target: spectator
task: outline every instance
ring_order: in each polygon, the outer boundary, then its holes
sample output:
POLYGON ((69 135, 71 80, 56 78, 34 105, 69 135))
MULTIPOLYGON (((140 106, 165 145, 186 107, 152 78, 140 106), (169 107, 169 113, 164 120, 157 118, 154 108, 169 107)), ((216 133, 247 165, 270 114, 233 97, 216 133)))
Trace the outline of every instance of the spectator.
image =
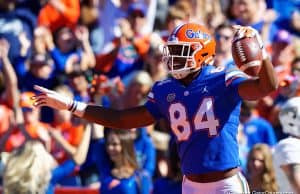
POLYGON ((8 53, 9 51, 10 45, 6 39, 0 39, 0 59, 1 81, 0 102, 0 137, 8 130, 11 120, 14 116, 13 112, 13 108, 16 103, 18 103, 18 100, 14 97, 16 96, 18 91, 17 84, 17 77, 15 73, 12 65, 8 57, 8 53))
POLYGON ((34 91, 33 86, 35 84, 39 84, 53 88, 55 83, 55 69, 54 62, 48 54, 39 54, 37 53, 32 55, 29 61, 29 69, 24 76, 24 78, 20 84, 23 91, 34 91))
POLYGON ((50 141, 50 136, 48 135, 48 131, 50 127, 49 125, 40 121, 40 109, 33 109, 31 97, 35 95, 33 92, 22 92, 20 96, 20 106, 22 110, 24 119, 24 125, 27 132, 33 140, 34 139, 38 139, 44 143, 47 150, 50 151, 51 142, 50 141))
POLYGON ((89 84, 86 72, 79 70, 75 70, 77 71, 74 71, 69 74, 68 75, 68 85, 70 86, 70 90, 71 89, 75 99, 86 102, 90 102, 91 101, 91 97, 88 88, 89 90, 89 84))
POLYGON ((128 15, 128 17, 127 17, 133 31, 134 35, 133 39, 133 43, 139 55, 143 58, 149 49, 150 45, 149 34, 150 36, 151 32, 146 33, 142 31, 147 24, 146 16, 147 12, 147 8, 145 4, 141 3, 134 3, 129 6, 128 15))
POLYGON ((279 121, 278 115, 282 105, 289 99, 297 95, 297 88, 298 82, 295 76, 288 75, 279 83, 278 94, 275 99, 271 110, 269 113, 269 119, 273 126, 274 126, 276 135, 279 140, 287 137, 287 135, 283 133, 282 128, 279 121))
MULTIPOLYGON (((69 147, 72 147, 74 150, 79 145, 84 131, 84 127, 81 123, 81 125, 75 125, 72 121, 72 116, 69 112, 65 111, 60 111, 54 110, 54 119, 52 124, 51 122, 51 126, 58 130, 63 138, 69 143, 69 147)), ((68 154, 56 143, 54 141, 51 147, 51 152, 55 159, 60 163, 64 162, 69 157, 68 154)), ((63 85, 56 87, 55 90, 63 93, 71 98, 73 98, 73 94, 72 93, 68 87, 64 85, 63 85)))
POLYGON ((13 152, 9 157, 5 165, 4 176, 4 182, 3 187, 4 193, 12 193, 16 194, 29 193, 41 193, 54 194, 54 188, 57 182, 72 172, 76 165, 80 165, 84 162, 88 148, 90 136, 90 128, 87 128, 84 133, 82 140, 78 148, 72 152, 72 159, 67 161, 61 165, 57 165, 57 163, 53 157, 46 150, 44 146, 38 141, 30 141, 26 142, 23 146, 13 152))
POLYGON ((103 6, 100 6, 100 11, 101 15, 99 19, 99 24, 103 27, 104 35, 104 45, 108 44, 116 38, 120 36, 119 24, 119 20, 124 18, 128 18, 130 9, 134 7, 138 8, 138 9, 142 8, 144 13, 143 15, 146 16, 145 20, 146 26, 140 26, 140 30, 141 29, 143 33, 150 33, 152 29, 154 17, 150 17, 152 16, 155 9, 156 0, 148 1, 121 0, 120 0, 118 4, 116 1, 110 0, 105 0, 103 6), (107 18, 111 18, 108 21, 107 18))
MULTIPOLYGON (((17 1, 0 1, 0 26, 1 24, 0 33, 0 37, 6 39, 10 43, 14 43, 10 45, 9 55, 8 53, 9 59, 14 66, 18 63, 19 58, 21 54, 20 51, 22 51, 22 43, 19 36, 22 34, 31 42, 33 38, 33 34, 36 23, 36 18, 31 12, 26 9, 20 8, 16 8, 17 1)), ((30 55, 30 50, 25 49, 25 53, 23 53, 23 57, 26 56, 26 57, 30 55)))
POLYGON ((272 155, 271 150, 269 146, 265 144, 255 144, 251 150, 250 151, 248 156, 247 169, 247 176, 249 184, 250 189, 251 191, 260 192, 276 192, 278 191, 278 187, 277 182, 275 177, 275 173, 273 165, 272 155))
POLYGON ((121 109, 125 109, 130 107, 134 107, 143 103, 148 93, 153 82, 153 81, 149 74, 145 71, 141 70, 142 71, 136 71, 129 75, 128 76, 124 81, 126 86, 127 86, 125 91, 123 95, 121 96, 120 97, 118 101, 119 103, 115 105, 112 105, 116 108, 121 109))
POLYGON ((177 194, 181 194, 182 188, 181 181, 182 183, 183 176, 180 169, 180 160, 177 153, 177 148, 175 143, 173 139, 169 142, 168 155, 168 172, 167 177, 164 177, 156 179, 154 185, 153 194, 163 194, 168 193, 177 194))
POLYGON ((20 0, 22 1, 17 1, 17 8, 21 8, 29 10, 31 12, 37 17, 37 14, 38 16, 40 10, 46 2, 48 0, 20 0))
POLYGON ((292 44, 292 37, 290 33, 288 31, 284 30, 279 30, 275 35, 271 45, 271 54, 272 62, 274 65, 276 73, 277 74, 280 81, 284 79, 285 79, 286 76, 290 74, 291 70, 291 63, 295 56, 295 52, 294 48, 292 44))
POLYGON ((274 10, 278 12, 278 18, 276 21, 277 24, 282 28, 286 30, 299 37, 300 33, 299 26, 298 21, 299 23, 299 15, 300 5, 299 1, 280 1, 272 0, 272 6, 274 9, 274 10))
POLYGON ((288 100, 280 109, 279 118, 284 133, 288 134, 288 136, 280 141, 275 147, 273 152, 274 164, 275 171, 279 186, 279 191, 281 192, 300 193, 300 183, 299 179, 300 173, 297 167, 299 166, 300 162, 300 147, 299 130, 300 106, 299 108, 300 102, 300 97, 293 97, 288 100))
POLYGON ((290 24, 291 22, 292 29, 289 31, 291 31, 299 37, 300 35, 300 23, 299 21, 300 17, 300 13, 299 8, 298 10, 293 12, 291 20, 290 24))
POLYGON ((291 74, 296 77, 299 82, 300 80, 300 57, 297 57, 292 61, 291 66, 291 74))
POLYGON ((43 7, 40 11, 38 17, 38 24, 39 26, 43 26, 48 28, 53 32, 54 32, 60 28, 64 27, 68 27, 69 28, 74 29, 78 21, 80 14, 80 4, 79 0, 71 0, 73 1, 65 0, 49 0, 43 7))
MULTIPOLYGON (((123 130, 110 130, 106 133, 105 140, 105 149, 110 161, 109 166, 109 170, 108 174, 102 174, 103 178, 101 181, 101 186, 100 193, 105 194, 128 194, 146 193, 150 192, 141 191, 145 188, 139 186, 139 180, 136 180, 135 172, 138 168, 138 165, 136 159, 133 141, 130 134, 123 130)), ((106 155, 102 155, 103 158, 106 155)))
POLYGON ((270 18, 264 16, 266 16, 267 15, 266 4, 265 0, 234 0, 232 6, 236 9, 235 12, 235 16, 237 17, 235 21, 236 24, 247 26, 250 26, 256 29, 262 36, 263 40, 267 45, 267 46, 271 43, 274 38, 275 34, 277 33, 278 29, 274 22, 275 18, 272 14, 270 14, 270 18))
MULTIPOLYGON (((42 54, 34 53, 29 60, 29 70, 28 70, 19 84, 21 88, 22 91, 33 91, 33 88, 34 84, 39 84, 53 88, 55 86, 57 77, 56 78, 55 72, 55 68, 54 63, 51 57, 47 54, 42 54)), ((47 108, 42 108, 40 114, 41 114, 40 119, 44 122, 49 123, 53 121, 53 112, 51 109, 47 108)))
POLYGON ((99 22, 103 29, 104 33, 104 45, 106 45, 112 41, 117 37, 115 36, 119 33, 118 31, 116 35, 116 31, 118 27, 118 20, 122 18, 126 18, 127 17, 128 9, 129 5, 135 1, 131 0, 121 0, 118 5, 115 1, 111 0, 106 0, 102 6, 100 6, 100 13, 101 15, 99 19, 99 22), (107 18, 111 18, 108 21, 107 18))
MULTIPOLYGON (((152 187, 152 178, 154 173, 155 167, 156 155, 154 145, 148 134, 147 129, 153 126, 149 126, 147 127, 130 129, 130 133, 134 141, 134 145, 138 164, 138 173, 141 180, 141 184, 143 188, 147 188, 152 187)), ((140 104, 144 101, 147 94, 152 84, 152 80, 148 73, 144 71, 138 71, 129 76, 128 75, 129 82, 128 80, 128 85, 123 95, 118 96, 114 101, 111 106, 117 109, 123 109, 136 106, 140 104)))
POLYGON ((48 52, 46 47, 46 43, 45 39, 44 34, 47 29, 45 27, 41 26, 37 27, 36 27, 34 31, 34 35, 32 43, 32 50, 34 53, 45 54, 48 52))
POLYGON ((248 102, 244 101, 242 104, 241 108, 240 121, 242 123, 243 127, 243 131, 247 138, 247 144, 250 150, 255 144, 260 143, 264 143, 271 147, 275 145, 277 141, 276 138, 273 127, 271 125, 268 121, 262 118, 258 115, 255 112, 255 103, 248 102))
POLYGON ((0 58, 1 70, 3 78, 2 83, 4 87, 1 91, 0 96, 0 107, 1 112, 0 117, 0 127, 1 133, 0 131, 1 142, 0 146, 1 151, 11 151, 15 148, 19 146, 25 141, 25 137, 23 133, 21 133, 26 131, 22 131, 16 130, 16 126, 12 122, 16 117, 14 109, 18 106, 19 100, 18 96, 17 77, 14 71, 13 67, 8 58, 8 53, 10 44, 4 39, 0 39, 0 58))
POLYGON ((292 61, 291 66, 291 72, 292 76, 294 76, 296 78, 297 82, 297 87, 296 96, 300 96, 300 57, 297 57, 292 61))
POLYGON ((76 70, 86 71, 89 67, 90 68, 94 67, 95 63, 95 58, 91 47, 89 41, 89 32, 85 27, 81 26, 77 26, 73 31, 67 27, 62 27, 56 30, 54 36, 54 42, 51 34, 48 30, 44 30, 44 37, 46 41, 46 47, 50 53, 55 62, 56 66, 57 73, 69 73, 76 70))
MULTIPOLYGON (((140 36, 137 31, 138 26, 134 26, 136 25, 134 21, 134 16, 129 19, 124 18, 119 20, 119 28, 121 33, 119 37, 114 40, 112 48, 105 54, 99 55, 97 58, 97 64, 99 67, 101 73, 105 73, 110 79, 119 75, 122 80, 127 75, 137 70, 141 70, 143 67, 143 58, 148 51, 150 46, 148 37, 140 36), (108 55, 109 57, 109 62, 103 63, 102 59, 108 55)), ((133 12, 131 14, 144 14, 144 12, 139 11, 137 13, 133 12)), ((137 15, 136 17, 142 17, 137 15)), ((139 21, 141 19, 136 19, 139 21)))
MULTIPOLYGON (((21 32, 18 37, 19 38, 20 46, 19 56, 16 59, 13 65, 14 68, 18 78, 18 83, 23 83, 22 82, 22 81, 24 77, 28 70, 28 66, 26 65, 26 61, 29 53, 33 54, 32 50, 31 43, 30 41, 24 32, 21 32)), ((19 84, 19 88, 20 87, 22 86, 19 84)))
POLYGON ((246 174, 247 172, 246 166, 247 164, 247 160, 248 154, 251 148, 248 145, 248 141, 247 136, 244 131, 243 128, 243 126, 240 122, 238 129, 238 133, 237 137, 239 148, 239 156, 241 172, 242 170, 243 174, 246 174))
POLYGON ((104 137, 103 139, 104 133, 104 127, 100 125, 97 125, 93 124, 92 127, 91 135, 91 139, 88 152, 87 155, 86 161, 80 167, 79 171, 79 175, 81 179, 82 186, 87 186, 99 190, 101 185, 101 181, 102 179, 101 175, 104 175, 109 169, 104 166, 104 165, 109 163, 108 156, 106 152, 105 153, 104 137))
POLYGON ((95 54, 100 54, 104 46, 104 36, 105 36, 103 28, 98 22, 98 18, 102 16, 99 15, 101 14, 99 8, 101 5, 100 0, 91 0, 93 1, 87 0, 85 0, 81 2, 80 24, 83 25, 87 27, 89 32, 90 32, 90 40, 92 49, 95 54))
POLYGON ((145 64, 144 69, 148 72, 151 77, 153 81, 157 81, 168 77, 167 69, 164 64, 162 60, 162 52, 163 52, 161 47, 164 43, 163 42, 164 40, 157 34, 159 33, 153 33, 150 40, 150 48, 145 58, 144 63, 145 64))
POLYGON ((223 23, 216 28, 215 33, 216 45, 217 43, 216 52, 216 56, 215 60, 214 65, 218 66, 227 65, 233 63, 233 60, 231 50, 231 44, 228 43, 233 41, 234 30, 231 24, 229 23, 223 23))
POLYGON ((168 10, 164 27, 166 29, 162 29, 161 33, 161 37, 162 37, 164 41, 167 41, 169 35, 173 30, 175 27, 180 25, 189 20, 187 19, 189 19, 187 14, 184 10, 180 9, 179 8, 175 6, 171 6, 168 10))

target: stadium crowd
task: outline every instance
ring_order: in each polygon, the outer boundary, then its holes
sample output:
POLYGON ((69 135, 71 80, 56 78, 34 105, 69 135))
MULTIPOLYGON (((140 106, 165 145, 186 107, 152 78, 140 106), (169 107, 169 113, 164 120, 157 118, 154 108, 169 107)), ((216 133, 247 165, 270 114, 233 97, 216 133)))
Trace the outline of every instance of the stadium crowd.
MULTIPOLYGON (((126 130, 111 129, 81 120, 67 111, 59 111, 44 107, 33 108, 31 97, 35 95, 34 85, 39 85, 56 91, 76 100, 119 109, 123 109, 143 104, 153 83, 168 76, 167 68, 161 59, 163 52, 162 46, 173 29, 184 22, 193 21, 207 26, 215 35, 217 47, 214 65, 219 66, 232 64, 231 44, 234 34, 233 24, 251 26, 260 33, 279 79, 279 86, 277 91, 258 101, 244 101, 241 110, 239 136, 241 169, 253 191, 288 191, 275 176, 280 167, 273 160, 272 151, 280 141, 289 136, 284 133, 278 116, 282 106, 287 100, 300 95, 300 1, 268 0, 11 0, 0 2, 0 150, 1 154, 0 167, 0 183, 3 191, 13 191, 22 193, 36 182, 49 181, 48 188, 39 188, 41 193, 59 193, 59 188, 68 188, 85 193, 141 193, 146 194, 181 193, 182 176, 179 166, 179 161, 169 126, 163 122, 141 128, 126 130), (122 189, 123 181, 134 186, 127 190, 122 189), (14 156, 21 156, 17 160, 14 156)), ((295 154, 300 156, 300 149, 295 149, 295 154)))

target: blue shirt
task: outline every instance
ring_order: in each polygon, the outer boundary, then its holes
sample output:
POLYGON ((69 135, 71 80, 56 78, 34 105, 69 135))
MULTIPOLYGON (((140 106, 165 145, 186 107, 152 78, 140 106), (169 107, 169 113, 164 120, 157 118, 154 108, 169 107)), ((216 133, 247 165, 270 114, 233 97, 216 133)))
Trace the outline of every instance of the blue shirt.
POLYGON ((89 168, 91 166, 96 165, 97 171, 98 169, 99 177, 100 181, 110 174, 111 165, 110 162, 109 157, 105 149, 105 143, 104 139, 101 139, 97 140, 92 140, 90 143, 89 149, 87 155, 87 157, 84 163, 81 167, 81 171, 82 170, 89 168))
POLYGON ((199 75, 187 86, 182 85, 178 80, 171 78, 158 82, 156 82, 148 96, 148 100, 145 105, 148 110, 157 120, 163 118, 169 122, 176 139, 183 174, 199 174, 217 171, 222 171, 239 166, 239 159, 237 137, 241 100, 238 94, 238 85, 247 78, 246 74, 242 72, 234 65, 220 66, 221 67, 207 66, 203 67, 199 75))
MULTIPOLYGON (((269 43, 273 42, 274 38, 278 31, 279 30, 277 25, 276 25, 274 21, 273 24, 272 22, 269 28, 268 43, 269 43)), ((259 22, 252 24, 251 27, 255 29, 261 34, 262 32, 263 26, 265 25, 264 21, 259 21, 259 22)), ((234 22, 239 25, 243 25, 240 20, 239 22, 238 20, 234 22)))
POLYGON ((73 51, 71 51, 67 53, 62 53, 58 48, 54 48, 54 49, 50 51, 51 56, 55 62, 56 67, 56 71, 60 73, 64 73, 65 71, 66 61, 67 63, 68 58, 72 55, 77 55, 79 59, 79 61, 81 60, 82 52, 82 50, 81 49, 73 51))
POLYGON ((120 45, 122 46, 120 47, 115 61, 111 69, 107 74, 108 77, 112 78, 118 76, 119 76, 123 79, 126 76, 135 71, 143 69, 143 61, 142 61, 140 56, 137 52, 133 44, 128 44, 124 45, 120 45))
MULTIPOLYGON (((152 177, 155 169, 156 161, 155 155, 155 150, 151 141, 148 136, 146 138, 142 129, 140 136, 135 142, 135 148, 137 155, 137 160, 141 162, 139 165, 143 168, 136 172, 136 176, 135 177, 139 179, 139 184, 143 186, 140 187, 140 194, 148 194, 152 187, 152 177)), ((88 168, 93 165, 96 165, 99 175, 100 182, 111 180, 109 178, 109 176, 112 180, 110 172, 112 168, 111 160, 110 162, 109 157, 106 151, 105 144, 105 139, 100 139, 98 140, 93 140, 90 144, 89 149, 85 163, 81 166, 81 170, 88 168)), ((128 183, 125 181, 126 185, 128 183)))
POLYGON ((140 128, 136 130, 139 130, 139 134, 137 138, 134 142, 135 150, 138 163, 140 168, 146 171, 152 178, 155 169, 156 163, 156 153, 154 145, 151 138, 149 137, 147 133, 146 128, 140 128))
POLYGON ((121 182, 118 185, 112 188, 110 188, 110 185, 114 178, 110 175, 111 176, 107 176, 101 181, 101 185, 100 192, 102 194, 139 194, 138 185, 136 181, 135 176, 131 176, 131 177, 117 180, 121 182))
MULTIPOLYGON (((5 38, 10 44, 9 54, 9 58, 12 64, 16 64, 19 57, 20 57, 20 53, 21 45, 19 38, 20 33, 25 33, 26 36, 30 42, 33 40, 33 33, 36 26, 36 17, 27 9, 19 8, 14 9, 8 12, 1 11, 0 14, 0 38, 5 38)), ((28 49, 28 53, 26 53, 26 57, 30 55, 31 49, 28 49)))
POLYGON ((248 122, 244 123, 244 132, 247 137, 248 147, 251 148, 252 148, 254 144, 259 143, 264 143, 269 145, 270 146, 274 146, 277 142, 273 127, 272 127, 270 123, 264 119, 259 117, 254 117, 256 118, 251 118, 248 122))
POLYGON ((46 192, 46 194, 54 194, 55 186, 59 181, 73 172, 76 166, 76 163, 72 160, 67 160, 67 161, 55 168, 52 172, 52 176, 49 183, 48 188, 46 192))

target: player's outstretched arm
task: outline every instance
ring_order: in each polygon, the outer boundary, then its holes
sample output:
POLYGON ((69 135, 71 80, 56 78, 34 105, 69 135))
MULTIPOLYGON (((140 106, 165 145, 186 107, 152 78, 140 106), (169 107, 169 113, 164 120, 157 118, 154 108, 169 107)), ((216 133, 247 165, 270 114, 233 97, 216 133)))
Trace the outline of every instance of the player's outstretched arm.
POLYGON ((40 92, 40 93, 32 98, 34 101, 34 106, 36 107, 47 106, 59 110, 69 110, 74 114, 91 122, 94 122, 107 127, 119 129, 128 129, 140 127, 152 124, 156 121, 144 106, 136 107, 124 110, 116 110, 96 105, 89 105, 81 102, 75 101, 60 94, 56 92, 39 86, 35 86, 35 89, 40 92))
POLYGON ((235 36, 240 37, 238 38, 245 36, 256 36, 260 45, 261 50, 262 48, 262 53, 263 57, 261 65, 261 69, 259 73, 257 78, 255 78, 247 80, 240 84, 238 90, 239 94, 243 99, 248 100, 256 100, 263 97, 268 95, 271 92, 276 90, 278 86, 278 83, 276 75, 271 62, 264 47, 260 36, 256 30, 250 27, 239 27, 242 28, 238 30, 235 36))

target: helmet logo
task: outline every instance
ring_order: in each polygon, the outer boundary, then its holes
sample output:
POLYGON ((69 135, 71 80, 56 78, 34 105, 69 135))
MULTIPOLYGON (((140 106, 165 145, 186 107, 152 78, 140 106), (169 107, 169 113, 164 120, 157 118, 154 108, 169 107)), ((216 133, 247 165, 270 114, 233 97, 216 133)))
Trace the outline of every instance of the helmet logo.
POLYGON ((206 33, 199 31, 201 30, 197 31, 193 31, 192 29, 188 29, 186 32, 186 37, 190 39, 196 38, 203 39, 205 40, 210 39, 210 35, 206 33))

